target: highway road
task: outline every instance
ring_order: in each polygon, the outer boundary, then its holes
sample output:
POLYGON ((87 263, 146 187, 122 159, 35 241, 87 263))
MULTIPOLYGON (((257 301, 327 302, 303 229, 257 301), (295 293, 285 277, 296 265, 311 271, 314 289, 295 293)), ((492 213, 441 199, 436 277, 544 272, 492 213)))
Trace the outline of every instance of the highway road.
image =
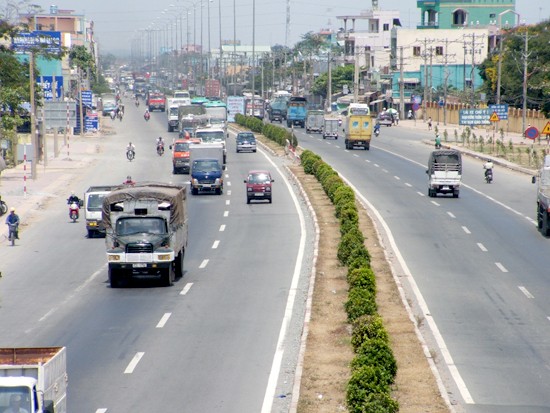
POLYGON ((458 200, 451 197, 428 198, 426 167, 431 147, 421 142, 429 135, 402 126, 382 127, 380 137, 373 139, 370 151, 345 149, 343 138, 336 140, 323 140, 320 134, 307 134, 301 129, 295 129, 301 147, 315 152, 343 175, 358 192, 363 202, 370 206, 380 226, 387 229, 387 245, 396 247, 392 255, 396 273, 402 282, 430 348, 433 352, 443 382, 456 411, 472 413, 531 413, 550 412, 550 320, 548 253, 549 241, 537 231, 534 220, 536 189, 529 176, 496 166, 494 184, 486 184, 483 179, 482 160, 464 157, 463 185, 458 200))
POLYGON ((142 117, 143 110, 128 104, 123 122, 107 120, 117 133, 101 138, 89 138, 99 145, 93 163, 56 192, 56 198, 39 211, 17 246, 0 248, 1 278, 0 345, 4 347, 66 346, 68 357, 68 410, 75 412, 116 413, 156 411, 177 412, 263 413, 285 411, 290 399, 282 396, 291 393, 313 252, 313 225, 304 203, 288 180, 282 159, 268 157, 261 149, 258 153, 234 153, 234 136, 228 138, 228 164, 223 195, 189 196, 189 243, 185 259, 185 275, 170 288, 139 282, 129 288, 111 289, 108 282, 104 238, 87 239, 83 218, 76 224, 70 223, 65 200, 73 189, 78 195, 91 185, 121 183, 129 174, 137 181, 187 182, 189 175, 172 175, 169 150, 162 158, 156 155, 154 141, 160 134, 168 143, 174 135, 166 132, 165 113, 154 113, 147 124, 142 117), (273 203, 247 203, 243 180, 248 170, 268 168, 275 178, 273 203), (136 145, 136 159, 131 163, 125 159, 125 147, 130 140, 136 145))

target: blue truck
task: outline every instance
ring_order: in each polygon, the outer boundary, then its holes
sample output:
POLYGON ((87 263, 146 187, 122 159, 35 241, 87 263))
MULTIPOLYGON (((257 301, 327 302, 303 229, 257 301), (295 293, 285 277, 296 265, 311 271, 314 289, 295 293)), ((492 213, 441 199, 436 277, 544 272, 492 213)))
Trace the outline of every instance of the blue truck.
POLYGON ((223 193, 223 156, 224 146, 220 143, 203 143, 193 144, 189 144, 190 160, 191 188, 192 195, 197 195, 202 192, 208 192, 220 195, 223 193))
POLYGON ((298 125, 302 128, 305 128, 307 113, 306 104, 307 106, 307 99, 304 97, 291 96, 288 102, 287 109, 287 127, 291 127, 293 125, 298 125))

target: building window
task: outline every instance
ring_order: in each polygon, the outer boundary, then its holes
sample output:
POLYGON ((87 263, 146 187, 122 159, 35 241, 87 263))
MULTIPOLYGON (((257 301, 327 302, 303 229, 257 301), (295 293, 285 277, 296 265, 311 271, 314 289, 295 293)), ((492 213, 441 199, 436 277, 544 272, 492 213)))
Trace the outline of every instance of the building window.
POLYGON ((466 11, 462 10, 456 10, 453 14, 452 16, 453 20, 453 25, 465 25, 465 24, 467 20, 467 15, 466 11))
POLYGON ((443 54, 443 47, 441 46, 436 46, 435 49, 435 54, 438 56, 442 56, 443 54))
POLYGON ((420 46, 413 46, 413 56, 420 56, 421 54, 421 50, 420 46))
POLYGON ((389 24, 385 23, 384 25, 383 23, 383 31, 389 31, 389 24))
POLYGON ((492 13, 488 16, 491 18, 496 18, 496 14, 494 13, 492 13))

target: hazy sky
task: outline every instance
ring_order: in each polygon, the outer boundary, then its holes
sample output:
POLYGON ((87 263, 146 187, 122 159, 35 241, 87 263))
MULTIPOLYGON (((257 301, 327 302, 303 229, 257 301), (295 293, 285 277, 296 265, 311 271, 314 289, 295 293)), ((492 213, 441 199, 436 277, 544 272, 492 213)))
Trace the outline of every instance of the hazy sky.
MULTIPOLYGON (((146 29, 153 24, 157 27, 168 27, 171 23, 175 31, 176 16, 183 15, 183 39, 186 40, 187 25, 185 8, 190 8, 189 23, 190 44, 196 37, 196 43, 200 45, 201 31, 201 0, 50 0, 33 0, 48 12, 52 3, 60 9, 68 9, 84 15, 95 23, 95 32, 102 51, 130 53, 131 39, 139 36, 139 29, 146 29), (193 14, 193 3, 197 5, 193 14), (196 31, 193 27, 196 19, 196 31)), ((208 7, 210 11, 210 46, 218 49, 220 36, 219 26, 221 21, 222 39, 232 40, 234 36, 234 16, 236 16, 236 38, 243 44, 251 44, 255 25, 255 44, 271 46, 277 44, 285 44, 287 0, 202 0, 202 42, 204 49, 208 49, 208 7), (253 7, 255 3, 255 24, 253 25, 253 7), (221 19, 219 11, 221 6, 221 19)), ((293 46, 305 33, 323 28, 337 29, 343 26, 343 22, 335 17, 343 15, 355 15, 372 7, 372 1, 344 0, 289 0, 291 13, 289 46, 293 46)), ((420 20, 420 13, 416 6, 416 0, 379 0, 379 7, 383 10, 399 10, 403 28, 413 28, 420 20)), ((516 0, 516 10, 527 23, 535 23, 550 18, 550 0, 516 0)))

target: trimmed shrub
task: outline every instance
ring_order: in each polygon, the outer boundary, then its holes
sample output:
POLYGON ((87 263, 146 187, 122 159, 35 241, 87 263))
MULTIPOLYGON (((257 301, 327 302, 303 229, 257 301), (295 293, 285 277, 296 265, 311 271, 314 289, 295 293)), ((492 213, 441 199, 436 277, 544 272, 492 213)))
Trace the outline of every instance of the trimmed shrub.
POLYGON ((322 160, 321 157, 320 157, 312 152, 308 151, 304 151, 301 156, 301 162, 303 166, 304 170, 305 173, 310 174, 314 174, 315 170, 314 169, 314 164, 320 160, 322 160), (305 158, 304 154, 306 154, 305 158))
POLYGON ((397 413, 399 410, 399 404, 396 400, 392 398, 390 394, 384 393, 375 393, 369 395, 367 399, 361 408, 361 413, 397 413))
POLYGON ((359 369, 364 366, 374 366, 384 370, 382 376, 387 384, 389 385, 394 383, 396 372, 397 374, 397 364, 388 342, 381 339, 375 338, 366 340, 363 343, 357 350, 357 355, 351 363, 352 371, 359 369))
POLYGON ((363 408, 369 397, 369 395, 381 393, 389 393, 389 387, 384 379, 384 375, 381 369, 376 368, 372 366, 364 366, 354 371, 347 387, 346 396, 347 405, 350 413, 366 413, 363 408))
POLYGON ((347 258, 345 265, 347 266, 349 262, 351 262, 358 258, 362 258, 366 259, 370 261, 370 254, 364 245, 365 244, 362 244, 353 249, 347 258))
POLYGON ((348 259, 348 271, 355 269, 362 268, 370 268, 370 260, 364 257, 358 256, 360 257, 355 257, 352 259, 348 259))
POLYGON ((371 268, 364 267, 355 269, 348 270, 347 279, 350 288, 356 287, 360 287, 369 290, 372 294, 376 294, 376 282, 375 275, 371 268))
POLYGON ((355 195, 353 191, 349 186, 345 185, 343 185, 335 191, 334 198, 334 203, 337 208, 339 204, 347 202, 351 202, 355 203, 355 195))
POLYGON ((354 249, 363 244, 364 240, 364 236, 358 228, 354 229, 356 230, 351 230, 342 236, 338 247, 337 256, 339 260, 342 265, 346 265, 349 257, 354 249))
POLYGON ((344 184, 343 180, 340 177, 336 172, 335 175, 332 175, 328 177, 325 181, 323 185, 325 192, 331 201, 332 202, 334 202, 334 194, 337 189, 344 184))
POLYGON ((351 222, 357 225, 358 225, 359 221, 359 218, 357 209, 355 204, 346 203, 344 205, 346 206, 341 209, 339 216, 339 220, 341 225, 342 225, 348 222, 351 222))
POLYGON ((387 331, 384 326, 382 318, 377 314, 372 315, 366 315, 360 317, 353 321, 351 343, 355 353, 358 349, 366 340, 373 339, 377 339, 389 342, 389 337, 387 331))
POLYGON ((352 322, 358 318, 365 315, 373 315, 377 312, 377 307, 374 294, 373 294, 365 288, 351 288, 348 294, 348 299, 344 305, 348 316, 348 321, 352 322))
MULTIPOLYGON (((340 225, 340 232, 341 236, 342 236, 351 231, 358 230, 359 230, 358 225, 357 223, 347 220, 349 221, 342 222, 340 225)), ((365 265, 369 264, 367 260, 365 265)))
POLYGON ((357 208, 355 202, 356 201, 352 201, 342 197, 342 201, 336 204, 335 205, 335 214, 337 218, 340 218, 341 212, 345 209, 349 208, 357 210, 357 208))
POLYGON ((320 158, 319 159, 313 162, 312 167, 313 175, 317 177, 317 171, 321 166, 325 165, 329 166, 320 158))
POLYGON ((323 162, 323 164, 322 164, 317 167, 315 175, 319 182, 322 184, 326 178, 327 177, 331 175, 336 175, 336 173, 333 168, 329 165, 327 163, 323 162))

